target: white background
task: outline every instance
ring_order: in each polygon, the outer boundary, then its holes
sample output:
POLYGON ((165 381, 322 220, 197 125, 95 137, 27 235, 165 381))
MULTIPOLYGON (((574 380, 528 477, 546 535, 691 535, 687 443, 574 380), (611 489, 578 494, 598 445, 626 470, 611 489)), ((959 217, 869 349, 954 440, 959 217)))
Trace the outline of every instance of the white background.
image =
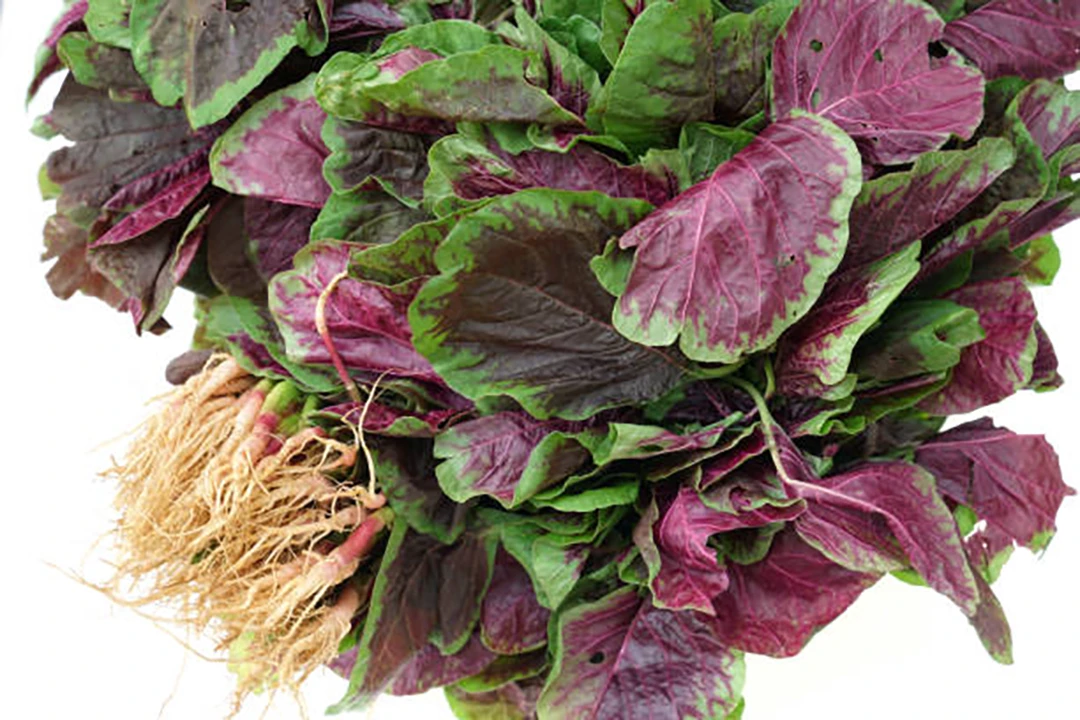
MULTIPOLYGON (((95 300, 78 297, 64 304, 50 296, 39 261, 41 226, 50 211, 37 195, 35 177, 49 147, 26 132, 31 120, 22 104, 35 50, 61 3, 25 0, 6 5, 0 34, 0 193, 2 258, 0 262, 0 385, 7 403, 0 417, 2 542, 8 565, 0 596, 1 717, 38 719, 211 720, 226 715, 232 682, 224 666, 188 655, 178 643, 151 624, 73 582, 51 565, 94 572, 90 546, 110 525, 111 488, 95 476, 124 445, 98 446, 135 426, 146 411, 143 402, 167 389, 161 372, 167 360, 184 350, 192 327, 189 296, 177 296, 167 316, 176 328, 164 337, 135 337, 129 317, 116 314, 95 300)), ((1041 560, 1019 550, 995 588, 1012 622, 1016 665, 1003 668, 989 659, 961 613, 943 596, 887 578, 873 588, 794 660, 748 659, 746 720, 885 720, 974 718, 999 720, 1075 718, 1080 670, 1080 500, 1072 498, 1059 514, 1060 533, 1041 560)), ((1061 454, 1067 481, 1080 487, 1080 330, 1080 232, 1074 228, 1058 234, 1065 266, 1055 288, 1036 290, 1042 321, 1056 344, 1064 376, 1078 382, 1050 395, 1022 394, 992 409, 994 417, 1016 431, 1047 434, 1061 454)), ((371 718, 451 718, 439 692, 420 697, 380 700, 371 718)), ((315 718, 344 691, 344 682, 325 672, 306 686, 310 714, 315 718)), ((296 705, 279 701, 266 718, 300 718, 296 705)), ((256 719, 264 707, 256 699, 240 717, 256 719)), ((31 111, 42 113, 48 105, 40 100, 31 111)), ((42 95, 55 93, 55 80, 42 95)))

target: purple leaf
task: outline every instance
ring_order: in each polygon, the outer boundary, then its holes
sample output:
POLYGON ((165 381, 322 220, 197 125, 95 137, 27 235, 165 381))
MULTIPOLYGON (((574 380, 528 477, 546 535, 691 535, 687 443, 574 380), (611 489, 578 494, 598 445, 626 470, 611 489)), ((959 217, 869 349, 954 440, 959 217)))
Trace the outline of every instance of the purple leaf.
POLYGON ((975 146, 966 150, 933 152, 920 155, 911 170, 888 174, 864 184, 851 209, 848 247, 840 271, 860 267, 884 258, 921 239, 950 220, 977 197, 1012 165, 1015 155, 1009 142, 1000 138, 984 138, 975 146))
POLYGON ((1041 391, 1055 389, 1062 386, 1064 381, 1058 370, 1058 359, 1053 345, 1047 333, 1040 323, 1036 322, 1035 327, 1037 342, 1037 350, 1033 366, 1033 373, 1030 386, 1041 391))
POLYGON ((484 646, 501 655, 518 655, 543 647, 547 641, 547 630, 550 611, 539 604, 529 576, 519 563, 504 551, 497 552, 492 579, 481 608, 480 631, 484 646))
MULTIPOLYGON (((1080 93, 1071 92, 1061 85, 1044 80, 1037 80, 1022 91, 1016 100, 1019 116, 1042 151, 1044 157, 1048 160, 1061 149, 1080 142, 1080 93)), ((1076 42, 1080 45, 1080 36, 1076 42)))
POLYGON ((970 13, 949 23, 945 28, 944 40, 972 60, 989 80, 1010 75, 1018 75, 1027 79, 1060 77, 1075 70, 1080 62, 1080 6, 1070 0, 993 0, 970 13))
POLYGON ((679 338, 681 351, 694 360, 729 363, 766 347, 809 310, 840 261, 846 243, 848 211, 861 183, 860 160, 849 138, 826 120, 801 113, 772 124, 708 179, 688 189, 638 224, 619 239, 621 248, 637 248, 627 286, 616 307, 614 322, 619 331, 635 342, 653 346, 671 345, 679 338))
POLYGON ((460 503, 481 495, 492 497, 505 507, 510 508, 523 502, 536 493, 568 477, 588 460, 589 454, 570 434, 577 428, 574 424, 562 421, 541 421, 521 412, 502 412, 460 423, 446 430, 436 439, 435 456, 445 460, 435 469, 441 486, 448 496, 460 503))
POLYGON ((796 520, 795 526, 801 538, 837 563, 855 571, 877 573, 900 569, 910 564, 933 588, 949 597, 969 615, 975 614, 979 596, 958 530, 949 509, 936 491, 934 477, 918 466, 904 461, 864 463, 844 473, 815 482, 796 480, 790 483, 795 494, 807 500, 807 511, 796 520))
MULTIPOLYGON (((348 369, 381 372, 437 381, 438 377, 427 362, 413 349, 406 311, 419 285, 416 281, 391 287, 345 277, 334 286, 326 302, 325 316, 330 340, 348 369)), ((337 275, 348 270, 352 247, 345 244, 324 241, 307 246, 294 260, 295 269, 278 275, 271 281, 269 303, 284 338, 289 358, 300 363, 332 364, 332 357, 316 325, 316 308, 320 297, 337 275)))
POLYGON ((496 655, 485 647, 479 637, 479 633, 474 633, 464 647, 456 653, 445 656, 435 644, 429 644, 418 651, 400 670, 387 689, 387 694, 401 696, 418 694, 446 685, 450 685, 481 671, 496 659, 496 655))
POLYGON ((381 0, 339 0, 335 3, 329 26, 330 37, 335 41, 366 37, 390 33, 404 29, 407 25, 404 19, 386 3, 381 0))
POLYGON ((258 273, 265 283, 278 273, 293 268, 293 257, 307 244, 311 227, 319 213, 318 209, 280 203, 253 197, 244 200, 244 226, 258 273))
POLYGON ((504 150, 491 137, 484 141, 458 134, 442 138, 431 149, 430 158, 434 174, 458 197, 464 200, 478 200, 495 195, 509 194, 526 188, 545 187, 567 190, 597 190, 613 197, 639 198, 660 206, 679 191, 668 178, 655 174, 640 165, 625 166, 588 144, 578 142, 565 152, 552 152, 536 149, 513 154, 504 150))
POLYGON ((541 717, 571 717, 582 720, 614 720, 630 717, 724 718, 739 703, 744 676, 742 654, 732 651, 720 638, 715 619, 693 612, 674 612, 654 607, 633 588, 623 588, 593 603, 579 605, 561 613, 558 624, 559 644, 554 666, 537 708, 541 717))
POLYGON ((1057 455, 1043 436, 1018 434, 1003 428, 995 428, 991 419, 983 418, 960 426, 942 434, 922 445, 916 452, 916 461, 934 475, 941 494, 953 501, 968 506, 987 526, 975 535, 1001 547, 1017 543, 1036 551, 1044 549, 1055 532, 1054 520, 1063 498, 1076 492, 1063 483, 1057 455))
POLYGON ((954 135, 969 139, 982 120, 983 81, 979 71, 966 66, 954 52, 939 58, 927 52, 928 45, 941 39, 945 24, 933 9, 916 0, 903 0, 893 3, 858 0, 805 0, 795 11, 773 46, 773 117, 783 118, 797 107, 830 118, 853 137, 868 163, 887 165, 909 162, 922 153, 939 148, 954 135))
POLYGON ((204 166, 187 176, 179 178, 172 184, 114 225, 90 246, 94 248, 122 243, 143 234, 160 225, 181 215, 196 199, 210 182, 210 169, 204 166))
POLYGON ((795 499, 777 498, 775 490, 770 491, 761 473, 736 472, 736 477, 727 479, 703 495, 690 486, 683 486, 667 508, 655 529, 654 536, 658 559, 651 561, 651 548, 639 546, 650 570, 650 584, 656 606, 676 610, 690 609, 713 615, 712 599, 728 588, 728 577, 723 567, 719 565, 716 550, 708 546, 707 541, 714 535, 747 528, 757 528, 771 523, 792 520, 803 512, 805 504, 795 499))
POLYGON ((312 93, 313 75, 306 80, 278 91, 262 99, 249 109, 218 139, 210 156, 215 185, 235 194, 253 196, 284 203, 316 207, 324 205, 331 191, 322 174, 323 162, 330 153, 320 136, 327 115, 319 106, 312 93))
POLYGON ((972 284, 946 295, 945 299, 978 311, 980 324, 986 336, 983 340, 966 347, 962 352, 959 364, 953 370, 949 384, 938 393, 921 402, 920 409, 939 415, 966 413, 1000 401, 1027 385, 1031 379, 1037 343, 1034 331, 1036 312, 1030 292, 1019 278, 1007 278, 972 284))
POLYGON ((821 297, 808 314, 785 333, 780 339, 776 364, 777 387, 783 394, 819 396, 817 384, 836 386, 845 379, 856 343, 869 328, 874 325, 915 276, 919 268, 918 260, 919 242, 913 242, 905 249, 870 265, 834 275, 828 281, 821 297))
POLYGON ((714 601, 719 636, 725 644, 744 651, 778 657, 789 657, 797 654, 818 631, 837 617, 866 589, 876 582, 880 575, 854 572, 837 565, 800 539, 794 529, 788 528, 775 535, 769 554, 760 562, 744 566, 734 564, 729 567, 730 587, 714 601))

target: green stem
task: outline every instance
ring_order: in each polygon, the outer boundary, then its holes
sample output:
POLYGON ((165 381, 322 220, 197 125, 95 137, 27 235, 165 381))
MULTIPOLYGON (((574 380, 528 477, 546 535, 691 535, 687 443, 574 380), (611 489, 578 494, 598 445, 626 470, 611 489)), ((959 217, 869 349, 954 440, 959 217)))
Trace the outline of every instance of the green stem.
POLYGON ((277 383, 267 395, 261 409, 261 413, 272 413, 279 417, 284 417, 299 403, 301 396, 300 390, 293 382, 286 380, 277 383))
POLYGON ((729 377, 726 381, 750 395, 758 411, 767 447, 780 479, 785 483, 789 484, 795 482, 787 472, 782 462, 778 443, 773 428, 776 423, 768 408, 766 400, 759 390, 749 382, 737 377, 729 377))

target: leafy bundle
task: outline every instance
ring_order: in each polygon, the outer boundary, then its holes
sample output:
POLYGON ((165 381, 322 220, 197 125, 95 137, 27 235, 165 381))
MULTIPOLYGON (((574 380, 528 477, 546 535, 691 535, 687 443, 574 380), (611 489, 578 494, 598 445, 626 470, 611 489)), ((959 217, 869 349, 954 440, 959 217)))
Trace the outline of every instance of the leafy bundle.
MULTIPOLYGON (((171 369, 188 390, 172 411, 208 401, 209 352, 231 355, 219 405, 276 397, 255 456, 222 435, 211 452, 168 459, 222 489, 211 503, 173 479, 160 482, 208 515, 197 541, 166 549, 185 573, 211 572, 226 546, 220 509, 245 518, 238 478, 283 479, 294 450, 317 438, 354 463, 347 473, 308 454, 302 470, 355 502, 349 518, 315 500, 292 509, 319 516, 309 550, 273 549, 269 568, 351 547, 349 573, 308 589, 311 605, 346 610, 339 648, 302 656, 308 664, 328 661, 350 681, 338 711, 363 707, 381 692, 408 694, 442 686, 459 717, 734 718, 742 714, 743 653, 791 656, 887 572, 935 589, 959 606, 994 659, 1011 662, 1009 626, 991 587, 1015 546, 1045 549, 1067 488, 1050 445, 980 420, 942 431, 947 415, 972 412, 1024 389, 1052 390, 1062 383, 1051 341, 1039 324, 1029 286, 1051 283, 1060 263, 1051 233, 1080 214, 1080 97, 1060 81, 1080 64, 1080 3, 1073 0, 523 0, 409 0, 84 0, 71 4, 42 48, 32 91, 54 70, 70 72, 37 132, 73 141, 49 157, 40 180, 58 210, 45 229, 50 283, 57 294, 90 293, 131 314, 139 331, 166 330, 163 314, 176 286, 198 294, 197 351, 171 369), (346 453, 352 427, 363 453, 346 453)), ((249 644, 292 635, 241 623, 228 639, 249 644)), ((288 683, 294 667, 270 652, 261 684, 288 683)), ((239 616, 188 598, 200 625, 239 616)))

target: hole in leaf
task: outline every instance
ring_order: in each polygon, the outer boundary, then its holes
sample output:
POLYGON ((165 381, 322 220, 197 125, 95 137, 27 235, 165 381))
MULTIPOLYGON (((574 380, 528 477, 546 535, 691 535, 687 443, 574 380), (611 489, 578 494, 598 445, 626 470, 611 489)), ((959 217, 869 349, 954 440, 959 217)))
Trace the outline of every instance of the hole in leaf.
POLYGON ((663 452, 664 448, 657 444, 648 444, 642 447, 643 451, 651 453, 658 453, 663 452))
POLYGON ((815 89, 811 95, 810 101, 811 105, 811 109, 816 109, 821 101, 822 95, 820 89, 815 89))
POLYGON ((819 52, 823 50, 824 45, 821 40, 815 39, 810 40, 810 46, 811 50, 815 52, 819 52))
POLYGON ((605 654, 602 652, 595 652, 588 659, 589 663, 596 665, 602 663, 605 658, 605 654))
POLYGON ((879 47, 873 52, 874 59, 878 62, 883 62, 884 59, 882 51, 879 47))
POLYGON ((928 45, 928 50, 930 57, 938 59, 947 57, 948 51, 942 43, 938 42, 933 42, 928 45))
POLYGON ((226 10, 230 12, 238 12, 247 8, 250 4, 250 0, 226 0, 226 10))

